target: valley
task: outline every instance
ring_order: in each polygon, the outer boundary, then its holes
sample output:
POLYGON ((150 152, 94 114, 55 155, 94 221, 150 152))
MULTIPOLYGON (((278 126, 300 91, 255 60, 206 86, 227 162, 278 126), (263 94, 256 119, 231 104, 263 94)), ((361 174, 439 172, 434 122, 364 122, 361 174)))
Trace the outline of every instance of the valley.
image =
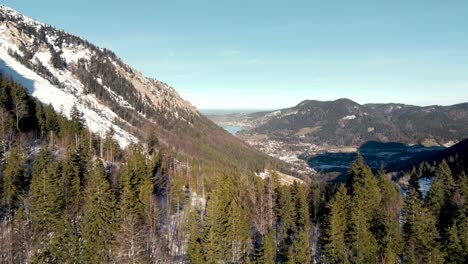
MULTIPOLYGON (((11 1, 15 5, 44 21, 55 21, 64 30, 41 22, 0 4, 0 263, 29 263, 258 264, 465 263, 468 258, 468 110, 465 77, 456 79, 461 63, 447 63, 455 50, 445 47, 450 55, 439 53, 443 70, 425 60, 433 51, 417 56, 415 49, 394 53, 398 34, 393 34, 387 53, 375 50, 379 36, 360 29, 370 26, 388 34, 388 25, 395 25, 396 8, 382 30, 374 25, 389 8, 356 8, 357 2, 350 5, 353 15, 359 10, 367 10, 355 20, 346 16, 346 3, 331 7, 330 20, 312 11, 327 12, 320 2, 310 9, 302 3, 261 3, 245 1, 245 8, 237 8, 243 1, 185 2, 182 10, 180 3, 152 1, 137 4, 96 1, 92 4, 11 1), (107 47, 113 47, 125 60, 112 51, 89 42, 84 35, 107 47), (308 98, 341 98, 329 101, 303 100, 308 98), (362 104, 340 96, 350 97, 361 102, 395 102, 362 104), (287 106, 299 102, 296 106, 277 109, 271 106, 287 106)), ((441 30, 447 37, 451 31, 439 25, 427 23, 432 31, 441 30)), ((405 2, 405 16, 417 14, 429 12, 410 12, 405 2)), ((430 47, 441 46, 439 36, 430 47)), ((414 17, 426 24, 426 16, 414 17)), ((464 17, 455 15, 458 26, 464 17)), ((409 45, 406 33, 401 44, 409 45)), ((454 29, 458 36, 464 26, 454 29)))
POLYGON ((316 101, 305 101, 292 108, 278 110, 244 113, 240 112, 226 112, 210 113, 206 116, 220 126, 224 127, 240 129, 235 135, 262 152, 291 164, 297 172, 317 178, 343 180, 351 162, 355 159, 358 152, 362 154, 367 163, 372 169, 377 170, 381 165, 390 170, 396 164, 434 154, 461 141, 468 132, 468 104, 463 104, 444 107, 436 106, 420 107, 398 104, 376 104, 360 105, 348 99, 340 99, 335 101, 324 102, 316 101), (441 117, 445 117, 444 124, 437 128, 439 121, 431 121, 441 117), (445 126, 453 127, 448 134, 439 129, 445 126))

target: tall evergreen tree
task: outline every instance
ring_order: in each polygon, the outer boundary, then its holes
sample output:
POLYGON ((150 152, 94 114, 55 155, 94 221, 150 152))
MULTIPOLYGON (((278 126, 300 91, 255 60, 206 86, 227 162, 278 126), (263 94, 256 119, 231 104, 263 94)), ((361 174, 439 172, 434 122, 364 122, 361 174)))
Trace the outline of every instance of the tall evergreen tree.
POLYGON ((349 229, 349 241, 351 254, 350 258, 353 263, 375 263, 377 260, 377 252, 378 248, 376 239, 374 235, 370 230, 370 225, 368 219, 366 215, 365 204, 358 193, 355 193, 355 195, 352 199, 350 208, 349 229))
POLYGON ((336 193, 327 205, 329 213, 324 227, 323 248, 323 257, 325 262, 333 264, 336 263, 349 263, 348 255, 348 251, 345 238, 347 227, 347 213, 349 209, 350 198, 347 194, 346 188, 342 185, 340 185, 336 193))
POLYGON ((308 234, 308 230, 301 227, 296 236, 292 246, 293 252, 294 263, 297 264, 304 264, 310 263, 311 259, 311 251, 308 234))
POLYGON ((396 263, 400 254, 402 248, 401 245, 402 241, 400 231, 400 227, 399 218, 403 201, 397 186, 387 177, 382 170, 379 174, 379 187, 382 194, 382 198, 380 208, 375 231, 379 246, 379 262, 384 263, 396 263))
POLYGON ((83 245, 83 256, 82 260, 89 263, 104 263, 110 261, 110 248, 113 232, 115 229, 115 216, 116 204, 114 195, 110 189, 110 185, 105 176, 104 166, 100 160, 96 160, 87 182, 85 192, 85 200, 81 225, 83 245))
POLYGON ((189 226, 189 237, 187 247, 187 259, 188 263, 193 264, 204 264, 202 245, 203 240, 202 235, 203 235, 202 230, 199 219, 198 214, 195 210, 190 211, 189 226))
POLYGON ((2 206, 9 211, 13 210, 14 208, 18 206, 18 198, 21 193, 25 187, 26 183, 26 173, 24 169, 25 164, 23 151, 21 146, 19 144, 10 149, 10 153, 7 159, 5 168, 3 172, 2 193, 2 206))
POLYGON ((440 247, 437 241, 439 234, 436 227, 436 220, 431 211, 430 211, 423 207, 423 203, 420 199, 415 189, 411 189, 405 203, 403 232, 404 230, 404 240, 405 244, 403 261, 407 263, 443 263, 443 256, 440 251, 440 247))
POLYGON ((266 234, 262 236, 262 241, 261 245, 256 252, 255 256, 255 260, 254 258, 256 264, 273 264, 275 263, 276 255, 275 243, 274 230, 275 229, 271 228, 270 229, 266 234))
POLYGON ((454 186, 455 182, 450 168, 444 159, 437 167, 435 177, 432 182, 431 187, 427 195, 427 201, 428 207, 432 212, 432 214, 436 217, 437 225, 440 234, 443 236, 445 235, 445 229, 449 227, 451 224, 450 210, 450 200, 453 194, 454 190, 454 186))
POLYGON ((309 208, 307 203, 307 199, 304 187, 295 181, 294 182, 291 188, 292 198, 295 210, 295 223, 296 229, 310 229, 310 217, 309 208))
POLYGON ((122 213, 127 214, 132 214, 141 218, 142 219, 144 215, 145 209, 145 205, 140 194, 141 190, 141 186, 147 176, 148 170, 145 157, 141 148, 142 147, 133 147, 129 149, 126 166, 122 170, 121 176, 122 188, 122 197, 121 199, 122 213))
POLYGON ((277 217, 277 228, 279 231, 280 236, 280 240, 285 239, 290 235, 293 227, 295 223, 295 216, 296 216, 289 186, 278 186, 275 191, 276 195, 276 202, 275 213, 277 217))
POLYGON ((55 224, 60 221, 64 206, 62 190, 58 184, 60 177, 59 167, 52 160, 52 156, 48 150, 43 149, 36 160, 34 164, 30 190, 31 204, 30 203, 31 217, 33 230, 37 233, 50 231, 55 224))
POLYGON ((82 204, 82 199, 81 192, 83 183, 85 178, 87 174, 87 162, 83 158, 80 152, 76 150, 69 148, 66 154, 65 158, 61 163, 62 167, 61 174, 61 180, 60 184, 64 192, 65 204, 68 213, 69 213, 73 216, 77 214, 82 204))
POLYGON ((417 194, 422 198, 422 194, 420 190, 419 180, 420 176, 420 175, 416 169, 417 168, 413 167, 410 173, 410 178, 408 183, 409 183, 408 189, 414 188, 412 189, 416 190, 417 194))

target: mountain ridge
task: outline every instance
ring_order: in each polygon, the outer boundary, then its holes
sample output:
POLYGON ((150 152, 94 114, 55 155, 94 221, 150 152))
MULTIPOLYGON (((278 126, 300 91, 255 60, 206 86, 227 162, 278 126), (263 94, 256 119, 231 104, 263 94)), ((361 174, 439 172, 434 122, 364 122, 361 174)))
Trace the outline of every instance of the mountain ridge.
POLYGON ((159 145, 171 147, 194 158, 206 160, 212 164, 221 164, 250 169, 262 169, 266 163, 275 163, 275 160, 254 149, 237 138, 232 136, 199 113, 197 109, 179 95, 174 88, 163 82, 145 76, 125 63, 111 51, 97 46, 81 38, 32 19, 8 7, 0 6, 0 71, 26 87, 30 93, 45 104, 50 104, 57 110, 68 116, 74 106, 82 113, 90 130, 95 133, 103 135, 112 131, 114 137, 122 147, 138 142, 155 142, 159 145))
POLYGON ((265 135, 274 140, 307 142, 319 145, 354 146, 358 146, 368 141, 399 142, 410 144, 422 143, 444 145, 448 143, 461 141, 468 136, 468 103, 463 103, 447 106, 432 105, 428 106, 421 106, 393 103, 379 103, 359 104, 349 99, 343 98, 331 101, 304 100, 294 107, 271 111, 266 111, 233 117, 231 121, 237 118, 245 124, 247 128, 239 133, 242 137, 265 135))

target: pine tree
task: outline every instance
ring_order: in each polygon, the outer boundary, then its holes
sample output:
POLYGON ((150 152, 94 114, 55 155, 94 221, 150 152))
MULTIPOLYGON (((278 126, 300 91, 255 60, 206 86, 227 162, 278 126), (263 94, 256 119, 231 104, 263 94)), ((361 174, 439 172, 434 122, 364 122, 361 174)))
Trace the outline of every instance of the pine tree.
POLYGON ((297 229, 309 229, 310 227, 310 215, 306 196, 305 191, 303 186, 297 183, 295 180, 291 188, 292 198, 295 210, 295 225, 297 229))
POLYGON ((276 195, 276 202, 275 213, 277 217, 277 224, 280 236, 280 240, 287 238, 288 234, 289 236, 294 225, 295 212, 294 207, 291 196, 290 187, 286 186, 278 186, 275 191, 276 195))
POLYGON ((230 262, 235 263, 244 262, 250 250, 250 225, 249 218, 250 218, 246 209, 241 207, 236 198, 238 197, 234 197, 230 202, 227 211, 226 235, 227 243, 229 250, 224 253, 230 258, 230 262))
POLYGON ((88 180, 85 191, 85 200, 81 225, 83 245, 83 261, 91 263, 104 263, 110 261, 110 243, 112 240, 112 234, 115 228, 115 214, 116 204, 114 195, 110 189, 109 183, 105 176, 104 168, 101 161, 97 160, 94 164, 93 169, 88 180))
POLYGON ((40 136, 42 137, 42 136, 46 130, 45 121, 44 110, 41 102, 39 101, 35 101, 35 117, 37 121, 38 128, 40 132, 40 136))
POLYGON ((415 167, 413 167, 410 174, 410 178, 408 184, 409 182, 409 188, 407 189, 411 189, 411 188, 415 189, 418 195, 422 198, 422 194, 420 190, 419 180, 420 176, 418 172, 417 172, 415 167))
MULTIPOLYGON (((458 226, 456 222, 450 227, 448 228, 447 233, 448 233, 447 240, 445 248, 446 254, 447 252, 446 259, 446 263, 451 263, 455 264, 458 263, 462 263, 467 260, 468 254, 464 249, 462 242, 462 241, 459 236, 460 234, 458 230, 458 226)), ((466 237, 466 233, 465 232, 462 236, 465 235, 466 237)))
POLYGON ((205 260, 210 263, 215 263, 221 260, 224 261, 231 261, 228 255, 232 245, 228 237, 228 226, 230 219, 229 220, 228 210, 230 207, 230 203, 234 196, 234 186, 231 181, 231 177, 228 176, 223 182, 222 179, 218 179, 219 184, 217 186, 210 194, 206 211, 205 222, 205 228, 206 232, 204 242, 205 260))
POLYGON ((32 227, 36 234, 38 233, 50 231, 53 226, 60 220, 64 208, 63 193, 58 183, 60 179, 60 175, 58 166, 52 162, 52 155, 45 149, 43 149, 34 163, 30 192, 31 202, 30 207, 31 213, 32 227))
POLYGON ((188 263, 193 264, 202 264, 204 263, 202 247, 202 229, 199 220, 198 213, 194 210, 190 212, 189 232, 189 236, 187 248, 187 257, 188 263))
POLYGON ((433 181, 430 189, 427 195, 427 203, 430 210, 431 210, 437 221, 437 225, 439 229, 439 232, 443 235, 446 228, 451 225, 450 220, 448 216, 446 211, 450 205, 450 200, 452 196, 454 189, 454 179, 452 175, 451 171, 446 161, 444 159, 437 167, 436 171, 436 175, 433 181))
POLYGON ((126 214, 132 214, 142 219, 144 215, 145 211, 145 205, 140 194, 141 190, 141 186, 147 176, 148 170, 146 162, 146 159, 142 153, 143 152, 140 146, 129 149, 128 153, 127 162, 126 166, 122 170, 121 176, 122 188, 122 199, 121 203, 122 209, 121 211, 126 214))
POLYGON ((23 150, 21 149, 21 145, 17 145, 10 149, 10 153, 7 159, 5 168, 3 172, 3 186, 2 195, 3 193, 2 205, 9 211, 14 209, 17 205, 19 196, 23 190, 25 186, 26 182, 26 173, 23 168, 24 168, 24 163, 23 150))
POLYGON ((84 180, 87 174, 87 163, 82 157, 80 152, 76 150, 69 149, 66 155, 65 160, 61 162, 62 166, 61 185, 63 189, 64 193, 65 202, 65 206, 69 214, 73 216, 77 214, 82 204, 81 191, 84 180))
POLYGON ((443 263, 443 256, 438 245, 437 240, 439 236, 436 226, 436 220, 430 211, 423 207, 423 203, 414 189, 411 189, 405 202, 404 221, 403 229, 404 233, 404 240, 405 244, 404 249, 404 256, 403 261, 407 263, 443 263))
POLYGON ((435 214, 438 214, 440 210, 444 204, 448 196, 449 196, 454 182, 453 177, 446 161, 444 159, 438 166, 436 170, 436 174, 435 178, 432 183, 431 188, 428 193, 428 203, 431 208, 435 214))
POLYGON ((59 120, 55 111, 52 105, 48 105, 44 107, 44 124, 45 128, 49 133, 49 141, 52 145, 54 142, 54 136, 58 134, 59 132, 59 120))
POLYGON ((71 128, 73 132, 73 133, 78 134, 85 126, 85 120, 83 114, 76 106, 74 104, 70 111, 71 124, 71 128))
POLYGON ((292 246, 293 252, 294 263, 297 264, 304 264, 310 263, 311 258, 311 254, 309 241, 308 234, 308 230, 301 228, 298 232, 292 246))
POLYGON ((381 199, 380 191, 378 187, 378 183, 376 178, 373 174, 370 168, 365 164, 363 159, 361 155, 358 155, 358 157, 352 164, 350 169, 348 173, 348 178, 346 183, 348 191, 348 194, 352 196, 354 201, 362 202, 365 206, 362 207, 367 222, 371 225, 374 223, 377 216, 381 199))
POLYGON ((351 259, 353 263, 372 263, 376 262, 377 258, 377 243, 376 239, 374 235, 370 230, 370 226, 366 212, 365 207, 366 205, 361 198, 361 196, 356 192, 354 197, 352 199, 350 208, 349 231, 349 240, 351 255, 350 259, 351 259))
POLYGON ((399 218, 402 205, 402 197, 398 188, 385 174, 382 170, 379 174, 379 185, 382 195, 381 205, 379 212, 377 228, 375 231, 379 246, 379 262, 384 263, 396 263, 401 251, 401 245, 402 241, 401 239, 399 218))
POLYGON ((79 239, 77 235, 77 231, 71 219, 64 215, 51 227, 52 235, 47 243, 46 242, 45 248, 38 252, 33 258, 32 263, 78 263, 80 259, 79 258, 79 239))
MULTIPOLYGON (((204 259, 205 263, 215 264, 218 263, 221 258, 221 246, 218 240, 218 235, 215 231, 215 227, 213 222, 211 225, 207 226, 207 231, 204 239, 203 244, 204 259)), ((207 215, 207 219, 209 219, 208 217, 207 215)), ((208 221, 205 223, 209 223, 208 221)))
POLYGON ((262 241, 261 245, 257 250, 255 254, 255 263, 258 264, 274 264, 275 262, 276 255, 275 244, 274 229, 270 228, 268 232, 264 235, 262 237, 262 241))
POLYGON ((329 211, 326 223, 324 228, 323 247, 323 257, 326 263, 349 263, 345 238, 345 234, 347 229, 347 215, 350 198, 347 194, 346 188, 342 185, 340 185, 335 195, 327 205, 328 211, 329 211))

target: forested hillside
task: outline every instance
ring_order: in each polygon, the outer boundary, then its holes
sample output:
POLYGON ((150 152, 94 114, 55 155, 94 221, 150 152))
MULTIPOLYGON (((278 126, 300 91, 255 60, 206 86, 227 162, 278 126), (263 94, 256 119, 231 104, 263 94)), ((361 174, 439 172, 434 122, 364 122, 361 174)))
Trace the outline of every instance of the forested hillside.
POLYGON ((196 108, 182 98, 174 88, 165 83, 152 78, 147 78, 124 62, 111 51, 97 46, 83 39, 25 16, 7 7, 0 5, 0 72, 25 86, 29 93, 45 104, 50 105, 57 111, 61 111, 68 116, 73 105, 83 116, 84 122, 90 131, 103 136, 110 130, 121 147, 140 142, 152 144, 157 141, 161 145, 171 148, 178 153, 183 153, 190 160, 200 160, 211 165, 206 167, 214 172, 222 171, 224 167, 236 166, 240 170, 250 171, 262 170, 267 166, 273 164, 279 167, 287 167, 285 164, 271 158, 231 135, 199 113, 196 108))
POLYGON ((433 173, 432 186, 426 196, 419 189, 419 179, 427 175, 417 168, 402 177, 409 178, 407 187, 399 187, 383 170, 375 175, 359 155, 351 166, 346 184, 340 185, 320 183, 281 185, 276 174, 264 179, 229 166, 215 174, 207 172, 204 162, 192 162, 187 158, 153 142, 142 145, 132 145, 122 151, 110 133, 104 139, 89 131, 80 112, 74 107, 69 119, 28 95, 24 88, 3 76, 0 81, 0 119, 1 123, 0 190, 0 258, 4 263, 310 263, 314 261, 324 263, 464 263, 468 257, 468 178, 462 169, 467 160, 454 158, 441 162, 434 167, 429 164, 426 172, 433 173))
POLYGON ((293 107, 274 111, 255 113, 233 118, 239 119, 242 123, 251 124, 252 128, 239 133, 248 139, 261 136, 265 136, 272 140, 276 140, 284 142, 302 142, 322 146, 330 145, 335 146, 359 146, 369 141, 396 142, 408 144, 441 145, 452 142, 457 142, 465 139, 468 133, 468 103, 446 106, 419 106, 400 104, 359 104, 348 99, 340 99, 333 101, 324 101, 306 100, 293 107))

